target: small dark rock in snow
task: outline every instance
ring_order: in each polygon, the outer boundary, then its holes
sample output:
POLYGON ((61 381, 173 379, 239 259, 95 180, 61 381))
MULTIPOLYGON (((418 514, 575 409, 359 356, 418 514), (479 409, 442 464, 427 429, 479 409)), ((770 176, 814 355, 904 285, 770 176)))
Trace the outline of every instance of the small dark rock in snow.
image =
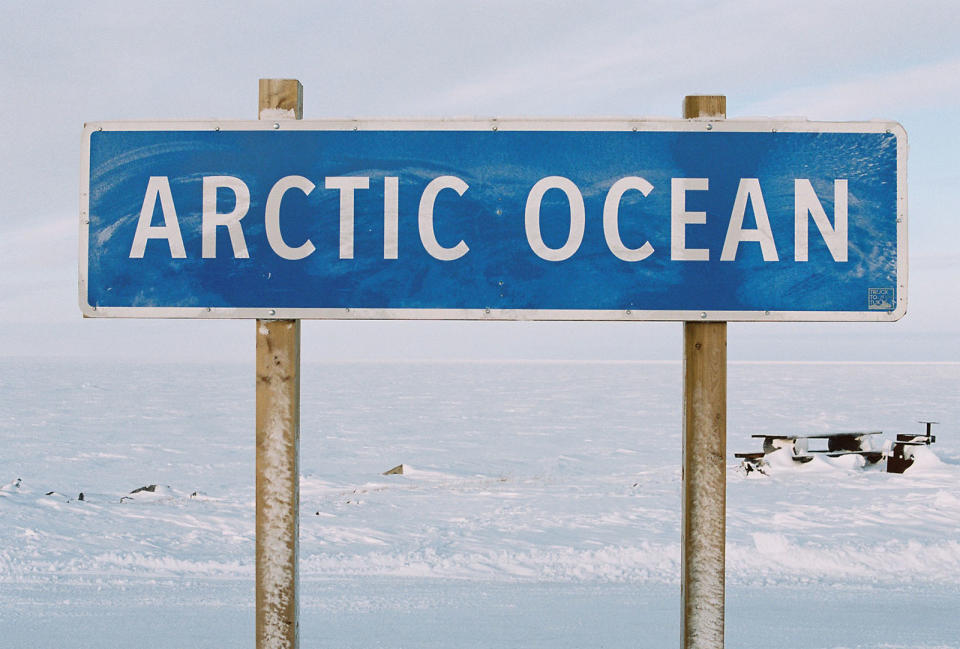
POLYGON ((158 486, 157 484, 151 484, 149 485, 143 486, 135 489, 128 493, 132 495, 121 497, 120 502, 122 503, 126 500, 134 500, 131 496, 140 492, 155 493, 158 486))
POLYGON ((78 501, 83 501, 85 500, 84 493, 82 492, 80 492, 78 496, 78 501))
POLYGON ((383 475, 387 475, 404 474, 404 465, 400 464, 395 467, 388 470, 383 473, 383 475))

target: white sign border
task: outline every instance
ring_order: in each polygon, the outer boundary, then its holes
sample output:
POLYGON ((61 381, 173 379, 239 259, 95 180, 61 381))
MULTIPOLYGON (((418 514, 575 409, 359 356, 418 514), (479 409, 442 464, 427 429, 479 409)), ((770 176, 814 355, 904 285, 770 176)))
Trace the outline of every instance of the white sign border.
POLYGON ((908 261, 907 216, 907 136, 904 128, 895 121, 827 122, 792 119, 720 119, 702 118, 678 120, 625 118, 552 119, 504 118, 472 119, 387 119, 126 121, 91 122, 84 125, 80 186, 79 269, 79 303, 83 317, 221 319, 428 320, 567 321, 647 321, 834 322, 897 321, 905 315, 907 308, 908 261), (90 141, 93 132, 166 131, 292 131, 525 131, 716 132, 855 133, 886 133, 895 135, 897 144, 897 307, 891 311, 755 311, 659 310, 460 309, 282 308, 162 307, 97 307, 87 302, 89 225, 90 141))

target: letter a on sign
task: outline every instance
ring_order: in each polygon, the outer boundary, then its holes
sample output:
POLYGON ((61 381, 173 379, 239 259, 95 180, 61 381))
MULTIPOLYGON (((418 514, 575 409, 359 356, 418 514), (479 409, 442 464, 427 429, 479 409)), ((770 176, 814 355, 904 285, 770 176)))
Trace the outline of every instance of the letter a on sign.
POLYGON ((185 258, 186 254, 179 226, 169 182, 168 177, 164 176, 151 176, 148 182, 132 246, 129 254, 129 258, 144 258, 146 244, 149 239, 163 239, 167 240, 172 258, 185 258), (160 202, 164 226, 151 226, 156 203, 158 198, 160 202))

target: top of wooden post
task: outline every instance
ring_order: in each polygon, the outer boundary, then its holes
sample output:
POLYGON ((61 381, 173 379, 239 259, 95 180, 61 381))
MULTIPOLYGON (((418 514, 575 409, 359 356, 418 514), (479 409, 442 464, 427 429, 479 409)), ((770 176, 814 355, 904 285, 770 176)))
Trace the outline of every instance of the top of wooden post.
POLYGON ((259 79, 259 103, 258 118, 263 119, 302 119, 303 109, 303 86, 297 79, 259 79))
POLYGON ((689 95, 684 97, 683 104, 683 116, 686 119, 699 118, 719 118, 721 119, 726 117, 726 97, 722 95, 689 95))

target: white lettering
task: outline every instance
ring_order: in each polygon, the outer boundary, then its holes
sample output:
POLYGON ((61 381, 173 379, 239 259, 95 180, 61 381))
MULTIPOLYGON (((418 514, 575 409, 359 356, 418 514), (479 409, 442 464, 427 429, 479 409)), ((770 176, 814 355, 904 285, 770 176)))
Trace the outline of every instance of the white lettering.
POLYGON ((384 259, 398 259, 398 227, 399 181, 398 177, 384 177, 384 259))
POLYGON ((525 210, 525 226, 528 243, 535 254, 548 261, 563 261, 572 256, 580 247, 585 229, 585 209, 582 195, 576 185, 569 179, 559 176, 550 176, 539 180, 531 189, 527 198, 525 210), (570 224, 567 240, 563 246, 557 249, 549 248, 543 240, 540 225, 541 202, 544 195, 549 189, 559 189, 566 194, 569 205, 570 224))
POLYGON ((309 239, 295 249, 285 243, 280 229, 279 220, 280 207, 283 197, 287 190, 294 188, 300 189, 307 196, 316 186, 304 176, 292 175, 279 179, 271 189, 268 195, 265 208, 265 229, 268 241, 271 247, 277 255, 284 259, 291 260, 303 259, 314 252, 315 248, 309 239))
POLYGON ((734 261, 741 241, 760 242, 762 256, 764 261, 778 261, 778 254, 758 178, 741 178, 739 184, 721 255, 721 261, 734 261), (748 199, 752 202, 754 215, 757 225, 757 229, 746 229, 742 228, 748 199))
POLYGON ((834 260, 838 262, 848 262, 848 181, 844 179, 834 180, 834 224, 831 228, 829 220, 809 180, 805 179, 795 179, 795 261, 808 261, 808 214, 812 216, 834 260))
POLYGON ((164 239, 168 242, 171 258, 185 258, 186 254, 170 188, 168 177, 164 176, 151 176, 148 182, 129 258, 143 258, 147 241, 151 239, 164 239), (156 203, 159 198, 164 226, 151 226, 152 219, 156 203))
POLYGON ((709 261, 709 249, 686 249, 686 226, 690 224, 706 224, 706 212, 686 212, 686 191, 706 191, 709 187, 709 182, 707 178, 671 178, 671 260, 709 261))
POLYGON ((325 189, 340 189, 340 220, 339 253, 340 259, 352 259, 354 246, 354 221, 355 203, 354 192, 358 189, 368 189, 370 178, 366 177, 326 177, 325 182, 325 189))
POLYGON ((247 213, 250 203, 249 188, 238 178, 227 176, 211 176, 203 178, 202 199, 202 258, 216 258, 216 245, 217 227, 227 227, 235 258, 250 258, 246 245, 240 221, 247 213), (234 209, 228 213, 217 213, 217 190, 222 187, 234 192, 235 202, 234 209))
POLYGON ((420 201, 418 213, 418 221, 420 237, 425 250, 433 257, 439 260, 448 261, 460 258, 470 250, 467 244, 462 240, 450 249, 440 245, 436 238, 434 227, 434 206, 438 193, 445 189, 454 189, 461 197, 468 188, 467 182, 453 176, 441 176, 431 181, 424 190, 420 201))
POLYGON ((626 177, 619 180, 612 185, 606 197, 603 210, 603 221, 604 233, 608 247, 615 256, 624 261, 631 262, 640 261, 650 256, 655 251, 649 241, 645 242, 640 248, 632 249, 626 247, 623 243, 619 233, 619 208, 624 193, 629 190, 638 190, 645 198, 654 187, 642 177, 626 177))

